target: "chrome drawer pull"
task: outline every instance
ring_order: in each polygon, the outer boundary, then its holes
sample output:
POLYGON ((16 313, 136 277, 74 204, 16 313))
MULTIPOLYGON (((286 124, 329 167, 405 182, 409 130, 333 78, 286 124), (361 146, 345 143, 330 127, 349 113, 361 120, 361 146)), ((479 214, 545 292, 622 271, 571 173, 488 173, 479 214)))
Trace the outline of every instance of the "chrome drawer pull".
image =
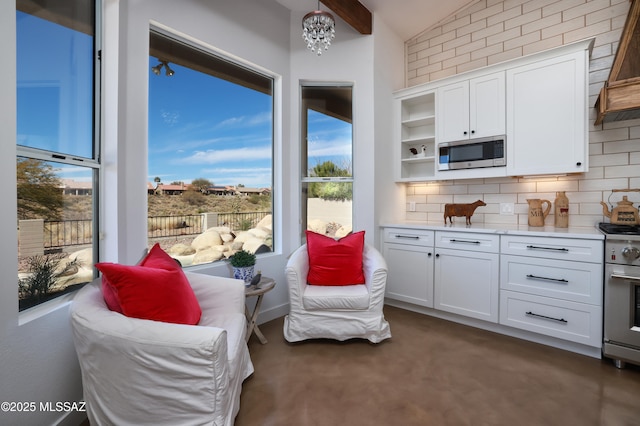
POLYGON ((475 244, 481 244, 481 242, 479 241, 461 240, 454 239, 450 239, 450 242, 454 243, 458 243, 475 244))
POLYGON ((568 321, 562 318, 559 319, 557 318, 546 316, 534 313, 530 311, 525 313, 528 315, 540 318, 545 319, 551 320, 563 323, 568 323, 568 321))
POLYGON ((563 248, 556 248, 537 246, 529 245, 528 244, 527 249, 542 250, 562 251, 567 252, 569 251, 569 249, 563 248))
POLYGON ((413 239, 417 240, 421 237, 417 236, 413 236, 405 235, 396 234, 395 237, 396 238, 413 239))
POLYGON ((560 279, 552 278, 537 276, 531 274, 527 274, 525 278, 543 280, 557 282, 564 283, 568 283, 569 281, 565 279, 560 279))
POLYGON ((621 274, 612 273, 611 276, 611 278, 615 278, 627 280, 640 281, 640 277, 632 276, 621 274))

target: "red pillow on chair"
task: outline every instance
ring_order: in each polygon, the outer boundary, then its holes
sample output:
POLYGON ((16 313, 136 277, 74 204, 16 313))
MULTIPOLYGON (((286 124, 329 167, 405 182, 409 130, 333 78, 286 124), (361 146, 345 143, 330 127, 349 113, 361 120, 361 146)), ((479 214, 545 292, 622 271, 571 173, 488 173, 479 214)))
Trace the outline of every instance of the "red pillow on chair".
POLYGON ((195 325, 200 321, 201 309, 190 285, 180 266, 165 252, 156 244, 139 264, 134 266, 129 266, 106 262, 95 264, 103 275, 103 296, 109 306, 109 301, 116 302, 120 309, 112 309, 130 317, 174 323, 195 325))
POLYGON ((309 261, 309 270, 306 282, 311 285, 338 286, 361 284, 365 283, 363 268, 364 231, 353 233, 338 240, 306 230, 309 261))

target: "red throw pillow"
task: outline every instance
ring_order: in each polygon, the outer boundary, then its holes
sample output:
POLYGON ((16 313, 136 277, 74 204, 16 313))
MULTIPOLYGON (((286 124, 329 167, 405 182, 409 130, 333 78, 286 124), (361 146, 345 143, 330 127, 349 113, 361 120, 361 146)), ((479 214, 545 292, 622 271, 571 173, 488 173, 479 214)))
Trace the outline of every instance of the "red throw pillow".
POLYGON ((195 325, 200 321, 201 309, 193 291, 183 271, 177 263, 156 244, 144 259, 137 266, 129 266, 106 262, 95 264, 103 275, 103 287, 108 286, 114 291, 116 299, 121 309, 121 313, 129 317, 175 323, 195 325))
POLYGON ((364 231, 353 233, 338 240, 306 230, 309 261, 309 270, 306 282, 311 285, 338 286, 360 284, 365 284, 363 269, 364 231))

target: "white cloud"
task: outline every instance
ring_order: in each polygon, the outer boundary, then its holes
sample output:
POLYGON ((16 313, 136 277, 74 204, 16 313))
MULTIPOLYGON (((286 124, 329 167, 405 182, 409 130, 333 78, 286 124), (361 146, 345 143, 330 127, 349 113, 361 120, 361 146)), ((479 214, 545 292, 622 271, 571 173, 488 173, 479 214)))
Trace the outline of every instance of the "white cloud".
POLYGON ((228 162, 248 161, 270 159, 272 156, 272 151, 270 146, 265 147, 226 149, 217 150, 197 151, 191 155, 182 159, 175 161, 180 164, 190 164, 194 165, 201 164, 214 164, 228 162))

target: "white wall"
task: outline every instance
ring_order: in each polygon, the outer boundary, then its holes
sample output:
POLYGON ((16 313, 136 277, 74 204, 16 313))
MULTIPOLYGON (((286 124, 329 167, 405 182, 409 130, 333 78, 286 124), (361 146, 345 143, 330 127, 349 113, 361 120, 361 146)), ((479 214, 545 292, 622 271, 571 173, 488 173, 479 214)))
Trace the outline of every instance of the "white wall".
MULTIPOLYGON (((400 184, 394 183, 393 168, 394 148, 393 105, 392 91, 402 88, 404 81, 404 68, 398 65, 404 61, 404 42, 380 19, 374 14, 374 107, 375 157, 374 184, 375 192, 374 223, 379 225, 404 219, 405 192, 400 184)), ((380 248, 379 233, 375 234, 375 245, 380 248)))
MULTIPOLYGON (((261 0, 182 0, 104 0, 105 35, 103 53, 103 160, 101 206, 101 260, 133 264, 146 248, 147 117, 148 35, 150 23, 243 59, 279 76, 282 102, 275 107, 285 127, 276 129, 276 192, 274 230, 278 252, 259 260, 258 269, 277 280, 277 287, 265 296, 260 320, 265 321, 287 313, 288 295, 283 273, 287 257, 300 243, 299 161, 299 80, 354 82, 354 142, 355 208, 354 229, 365 229, 370 243, 376 239, 378 216, 391 216, 393 208, 371 183, 387 185, 382 192, 392 189, 387 161, 391 134, 391 92, 401 85, 403 73, 403 42, 381 22, 374 20, 375 36, 361 36, 339 19, 337 38, 327 53, 319 58, 307 51, 300 37, 301 15, 291 13, 276 2, 261 0)), ((0 401, 79 401, 82 397, 81 380, 70 332, 67 300, 59 299, 27 312, 17 313, 17 245, 4 243, 0 249, 0 266, 3 273, 0 289, 0 401)), ((16 241, 15 144, 15 3, 0 1, 0 50, 5 61, 0 69, 0 139, 1 143, 0 172, 4 204, 0 214, 4 241, 16 241)), ((0 425, 79 424, 79 417, 50 413, 0 414, 0 425)), ((227 276, 231 273, 226 265, 195 267, 197 271, 227 276)))

